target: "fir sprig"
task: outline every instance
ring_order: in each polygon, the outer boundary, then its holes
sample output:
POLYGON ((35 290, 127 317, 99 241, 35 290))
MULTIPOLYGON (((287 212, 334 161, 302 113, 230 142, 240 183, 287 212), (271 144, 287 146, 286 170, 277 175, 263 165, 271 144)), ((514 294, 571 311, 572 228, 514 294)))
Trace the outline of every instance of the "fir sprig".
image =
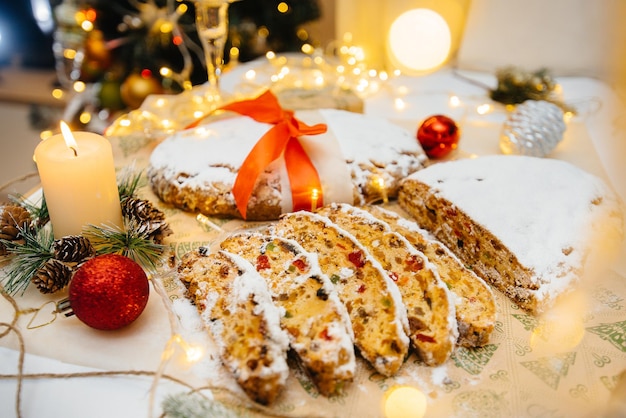
POLYGON ((10 257, 9 263, 5 269, 5 275, 2 280, 2 284, 6 292, 12 295, 24 292, 37 272, 47 261, 53 257, 52 250, 54 239, 52 234, 47 228, 37 229, 28 226, 23 228, 18 227, 20 235, 23 239, 23 243, 19 242, 1 239, 0 242, 6 247, 7 253, 10 257))
POLYGON ((557 84, 548 68, 543 68, 533 71, 528 71, 512 66, 497 69, 496 74, 498 83, 497 88, 490 91, 490 97, 494 100, 506 104, 518 104, 528 100, 546 101, 554 104, 560 107, 565 112, 570 112, 575 113, 575 109, 559 100, 556 95, 555 91, 557 84))
POLYGON ((530 71, 514 66, 509 66, 496 69, 497 87, 493 88, 481 82, 461 74, 457 71, 454 72, 455 76, 475 85, 485 89, 492 100, 507 105, 516 105, 528 100, 545 101, 552 103, 558 106, 565 112, 570 112, 576 115, 576 109, 560 100, 556 93, 556 88, 557 84, 549 69, 543 68, 534 71, 530 71))
POLYGON ((132 259, 146 269, 154 271, 157 269, 159 260, 166 247, 156 243, 151 240, 147 231, 137 222, 132 219, 124 218, 124 228, 112 225, 90 225, 85 228, 82 235, 89 240, 98 254, 118 254, 126 256, 132 259))

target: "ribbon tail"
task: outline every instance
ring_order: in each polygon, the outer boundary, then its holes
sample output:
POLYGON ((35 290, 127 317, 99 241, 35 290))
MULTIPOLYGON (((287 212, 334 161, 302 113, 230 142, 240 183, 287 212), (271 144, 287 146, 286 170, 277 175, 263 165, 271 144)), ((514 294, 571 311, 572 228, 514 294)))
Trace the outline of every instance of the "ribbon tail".
POLYGON ((306 210, 314 210, 319 207, 323 206, 323 194, 321 182, 317 171, 304 149, 296 137, 291 137, 286 146, 285 153, 285 163, 289 178, 293 204, 293 211, 306 210))
POLYGON ((303 122, 295 118, 293 120, 295 121, 298 134, 297 136, 304 135, 315 135, 322 134, 327 132, 327 125, 323 123, 315 124, 317 125, 310 126, 303 122))
POLYGON ((279 123, 266 132, 262 138, 257 142, 245 159, 238 173, 233 186, 232 192, 234 196, 237 208, 243 219, 246 219, 248 203, 259 175, 264 171, 266 167, 280 156, 289 140, 288 127, 286 123, 279 123))

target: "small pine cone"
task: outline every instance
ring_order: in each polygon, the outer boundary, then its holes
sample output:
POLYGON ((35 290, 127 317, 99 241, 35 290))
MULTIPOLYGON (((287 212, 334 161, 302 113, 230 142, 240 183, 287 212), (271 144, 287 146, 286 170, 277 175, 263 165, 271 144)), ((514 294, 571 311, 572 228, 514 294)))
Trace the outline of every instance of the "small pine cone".
POLYGON ((85 237, 78 235, 71 235, 55 240, 52 247, 53 253, 53 257, 57 260, 64 262, 72 262, 79 263, 86 259, 94 256, 96 252, 90 241, 85 237))
POLYGON ((49 259, 44 264, 31 279, 31 282, 37 287, 40 292, 45 294, 54 293, 61 290, 67 286, 72 276, 72 269, 64 263, 55 259, 49 259))
POLYGON ((162 244, 165 237, 170 236, 173 232, 169 226, 165 221, 157 221, 153 222, 149 222, 149 228, 152 232, 149 233, 149 237, 153 239, 156 244, 162 244))
POLYGON ((152 203, 147 200, 134 197, 129 197, 124 199, 122 205, 122 213, 125 217, 132 218, 140 222, 146 221, 161 220, 165 220, 165 215, 153 206, 152 203))
POLYGON ((171 230, 165 219, 165 214, 153 206, 149 201, 133 197, 130 197, 122 201, 122 213, 124 217, 134 220, 139 226, 139 230, 146 233, 148 237, 152 238, 157 243, 161 243, 164 238, 172 234, 171 230))
POLYGON ((30 213, 24 207, 14 204, 10 204, 0 207, 0 239, 4 239, 13 241, 19 239, 19 229, 23 229, 30 223, 31 219, 30 213))

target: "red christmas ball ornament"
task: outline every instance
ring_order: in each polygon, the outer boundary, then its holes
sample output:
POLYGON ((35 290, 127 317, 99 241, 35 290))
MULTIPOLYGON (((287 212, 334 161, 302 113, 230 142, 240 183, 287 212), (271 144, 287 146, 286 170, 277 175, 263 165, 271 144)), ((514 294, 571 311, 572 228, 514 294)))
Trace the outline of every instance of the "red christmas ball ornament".
POLYGON ((417 134, 417 138, 427 156, 431 158, 442 158, 446 156, 451 152, 457 148, 460 135, 460 131, 458 126, 455 121, 448 117, 443 115, 434 115, 425 119, 418 128, 417 134))
POLYGON ((121 328, 135 321, 143 311, 147 303, 149 294, 149 283, 146 274, 140 265, 126 256, 114 254, 105 254, 90 259, 77 270, 72 279, 69 286, 69 303, 73 312, 82 322, 91 327, 102 330, 113 330, 121 328))

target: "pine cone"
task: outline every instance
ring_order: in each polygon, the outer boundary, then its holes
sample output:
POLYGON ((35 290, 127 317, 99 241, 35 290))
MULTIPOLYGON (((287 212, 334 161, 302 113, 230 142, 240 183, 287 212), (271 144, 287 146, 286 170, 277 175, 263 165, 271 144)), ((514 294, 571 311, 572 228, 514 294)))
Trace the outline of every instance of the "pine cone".
POLYGON ((166 221, 164 213, 153 206, 149 201, 134 197, 130 197, 123 200, 122 205, 122 212, 123 216, 136 222, 139 226, 138 230, 150 237, 158 244, 162 243, 164 238, 172 234, 172 231, 166 221))
POLYGON ((85 237, 78 235, 71 235, 73 236, 68 236, 55 240, 52 247, 54 259, 64 262, 72 262, 79 263, 94 256, 96 252, 90 241, 85 237))
POLYGON ((13 204, 7 204, 7 205, 0 207, 0 239, 4 239, 13 241, 19 239, 19 229, 23 229, 30 223, 31 219, 30 213, 26 209, 21 206, 13 204))
POLYGON ((72 269, 64 263, 55 259, 49 259, 44 264, 31 279, 31 282, 37 287, 40 292, 45 294, 54 293, 61 290, 67 286, 72 276, 72 269))

